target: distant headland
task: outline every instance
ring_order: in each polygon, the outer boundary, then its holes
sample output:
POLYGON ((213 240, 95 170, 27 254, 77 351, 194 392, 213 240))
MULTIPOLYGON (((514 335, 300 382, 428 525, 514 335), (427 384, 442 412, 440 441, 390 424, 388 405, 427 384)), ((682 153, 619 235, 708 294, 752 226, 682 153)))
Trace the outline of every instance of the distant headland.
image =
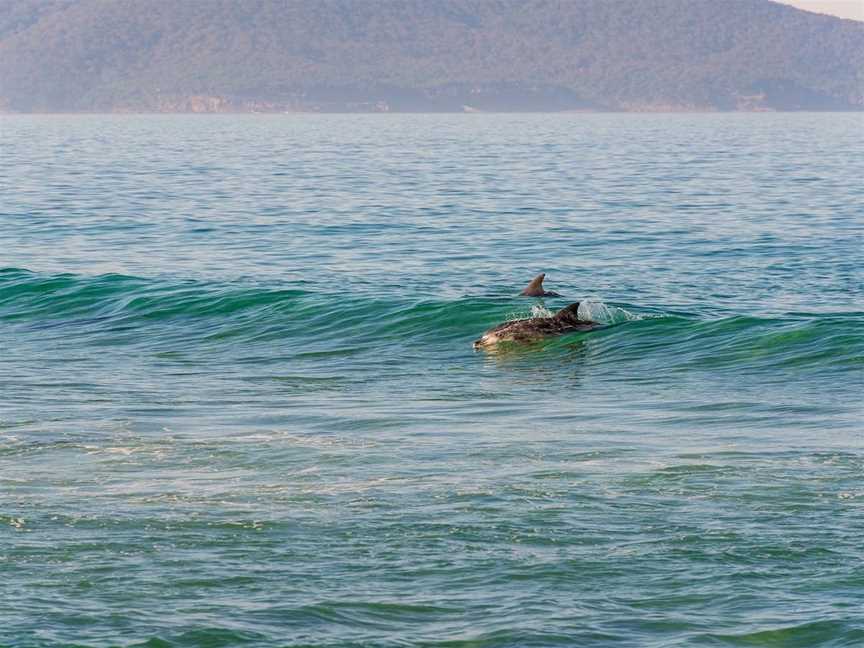
POLYGON ((6 0, 0 19, 0 112, 183 112, 187 113, 280 112, 700 111, 864 110, 864 23, 806 12, 767 0, 622 0, 614 3, 603 0, 363 0, 183 0, 6 0))

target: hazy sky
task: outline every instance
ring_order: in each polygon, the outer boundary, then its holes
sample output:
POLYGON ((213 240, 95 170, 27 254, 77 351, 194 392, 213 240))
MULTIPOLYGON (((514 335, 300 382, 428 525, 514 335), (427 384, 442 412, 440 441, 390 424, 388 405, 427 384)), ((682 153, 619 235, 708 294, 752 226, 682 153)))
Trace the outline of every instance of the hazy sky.
POLYGON ((844 18, 864 21, 864 0, 776 0, 808 11, 828 14, 844 18))

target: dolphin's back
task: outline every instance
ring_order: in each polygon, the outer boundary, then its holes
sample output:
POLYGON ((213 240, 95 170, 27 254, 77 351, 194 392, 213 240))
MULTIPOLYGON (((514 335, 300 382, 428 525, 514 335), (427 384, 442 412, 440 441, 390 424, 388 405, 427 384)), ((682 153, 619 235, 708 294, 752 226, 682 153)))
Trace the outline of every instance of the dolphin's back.
POLYGON ((578 307, 578 303, 559 311, 556 315, 549 317, 539 317, 509 321, 498 325, 488 330, 478 339, 474 343, 474 348, 493 346, 501 342, 524 343, 535 342, 547 337, 560 335, 577 331, 589 331, 599 326, 596 322, 581 320, 572 315, 578 307))

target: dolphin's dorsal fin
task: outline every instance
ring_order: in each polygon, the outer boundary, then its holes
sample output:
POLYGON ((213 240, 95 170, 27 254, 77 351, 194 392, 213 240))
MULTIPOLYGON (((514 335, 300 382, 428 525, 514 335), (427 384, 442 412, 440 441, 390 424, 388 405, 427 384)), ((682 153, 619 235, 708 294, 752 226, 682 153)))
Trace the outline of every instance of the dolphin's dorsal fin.
POLYGON ((580 307, 580 302, 575 302, 561 309, 553 316, 558 319, 571 319, 581 321, 578 315, 579 305, 580 307))
POLYGON ((522 296, 541 296, 546 295, 542 285, 545 277, 545 273, 541 273, 534 278, 529 284, 520 294, 522 296))

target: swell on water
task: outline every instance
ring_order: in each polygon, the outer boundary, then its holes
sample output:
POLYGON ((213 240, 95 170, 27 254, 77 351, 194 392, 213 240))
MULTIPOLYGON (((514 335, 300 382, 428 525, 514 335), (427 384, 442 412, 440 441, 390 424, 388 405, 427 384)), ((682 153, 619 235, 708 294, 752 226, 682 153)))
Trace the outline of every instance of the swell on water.
MULTIPOLYGON (((458 353, 471 353, 470 342, 482 331, 506 319, 544 315, 555 310, 502 297, 468 296, 453 300, 319 292, 308 288, 109 275, 41 274, 24 269, 0 268, 0 318, 10 335, 54 336, 86 345, 129 345, 156 350, 181 346, 248 349, 260 345, 334 352, 379 352, 386 346, 445 348, 458 353)), ((542 346, 537 352, 552 353, 575 342, 592 345, 593 357, 603 363, 641 362, 649 358, 657 367, 718 369, 805 368, 828 371, 860 371, 864 364, 864 313, 809 314, 792 312, 770 318, 741 314, 707 317, 693 313, 659 314, 629 305, 616 305, 589 298, 580 305, 579 315, 606 325, 600 330, 566 336, 542 346)))

